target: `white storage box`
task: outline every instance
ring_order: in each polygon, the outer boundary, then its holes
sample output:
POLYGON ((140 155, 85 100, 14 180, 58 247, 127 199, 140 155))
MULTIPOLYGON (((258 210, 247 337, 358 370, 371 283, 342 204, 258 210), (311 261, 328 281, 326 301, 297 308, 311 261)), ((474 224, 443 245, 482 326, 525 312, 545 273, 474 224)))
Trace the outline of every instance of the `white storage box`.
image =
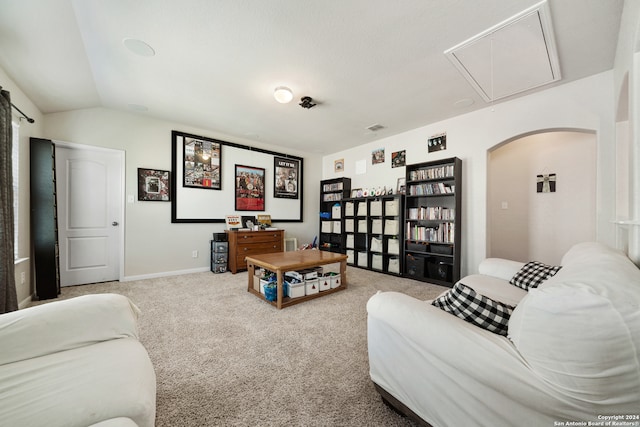
POLYGON ((341 208, 340 204, 335 204, 332 208, 332 218, 335 219, 340 219, 341 217, 341 208))
POLYGON ((333 289, 339 287, 341 284, 341 275, 339 274, 335 274, 331 276, 331 288, 333 289))
POLYGON ((305 284, 305 294, 308 295, 317 294, 319 291, 319 283, 318 279, 311 279, 313 280, 306 281, 305 284))
POLYGON ((341 221, 333 221, 333 225, 332 232, 337 234, 341 234, 342 233, 341 226, 341 221))
POLYGON ((386 235, 396 235, 398 232, 398 221, 396 220, 391 220, 387 219, 385 222, 385 226, 384 233, 386 235))
POLYGON ((370 251, 375 252, 382 252, 383 248, 382 239, 377 238, 372 236, 371 240, 370 251))
POLYGON ((354 250, 350 249, 347 249, 346 253, 347 257, 347 263, 350 264, 354 264, 355 261, 354 250))
POLYGON ((357 216, 367 216, 367 205, 366 201, 364 201, 358 203, 357 216))
POLYGON ((370 216, 381 216, 382 214, 382 201, 376 200, 370 202, 370 208, 369 206, 370 212, 370 216))
POLYGON ((332 231, 332 227, 333 221, 322 221, 321 226, 321 232, 324 233, 331 233, 332 231))
POLYGON ((372 234, 381 234, 383 233, 382 220, 383 219, 373 219, 372 222, 372 234))
POLYGON ((354 219, 350 218, 352 219, 345 219, 345 232, 355 232, 354 219))
POLYGON ((346 239, 346 247, 349 248, 354 248, 355 246, 354 235, 352 234, 347 234, 346 239))
POLYGON ((397 239, 388 239, 387 242, 388 244, 387 251, 389 254, 393 254, 398 255, 399 253, 399 240, 397 239))
POLYGON ((345 205, 345 216, 354 216, 354 203, 352 202, 346 202, 345 205))
POLYGON ((385 202, 385 215, 388 216, 395 216, 399 215, 398 202, 395 200, 390 200, 385 202))
POLYGON ((358 252, 357 266, 362 267, 367 268, 368 266, 368 259, 367 252, 358 252))
POLYGON ((358 220, 358 228, 357 232, 360 233, 367 233, 368 231, 367 220, 365 219, 363 220, 358 220))
POLYGON ((395 257, 391 257, 390 259, 389 257, 388 272, 390 273, 400 274, 400 262, 399 258, 395 257))
POLYGON ((378 270, 382 270, 383 268, 383 259, 382 255, 378 254, 373 254, 372 257, 372 268, 378 270))
POLYGON ((328 275, 324 275, 318 279, 319 287, 319 291, 325 291, 331 289, 331 280, 330 276, 328 276, 329 273, 326 274, 328 275))
POLYGON ((305 296, 306 291, 305 290, 305 282, 301 282, 295 283, 285 282, 286 296, 292 298, 296 298, 300 297, 305 296))

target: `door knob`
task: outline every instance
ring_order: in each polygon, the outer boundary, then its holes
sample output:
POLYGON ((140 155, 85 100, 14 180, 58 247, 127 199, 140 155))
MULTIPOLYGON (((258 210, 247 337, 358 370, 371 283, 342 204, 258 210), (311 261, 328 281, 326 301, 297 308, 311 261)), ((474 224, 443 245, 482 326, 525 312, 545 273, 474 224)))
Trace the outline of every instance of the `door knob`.
POLYGON ((112 224, 112 226, 117 226, 120 224, 116 221, 113 221, 112 224))

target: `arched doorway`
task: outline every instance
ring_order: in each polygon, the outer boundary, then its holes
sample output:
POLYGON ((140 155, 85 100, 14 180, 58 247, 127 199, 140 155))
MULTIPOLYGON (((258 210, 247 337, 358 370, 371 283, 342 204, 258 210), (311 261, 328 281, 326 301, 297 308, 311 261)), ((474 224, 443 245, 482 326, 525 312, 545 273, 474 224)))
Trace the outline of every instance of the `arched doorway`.
POLYGON ((498 257, 523 261, 535 260, 555 265, 559 264, 563 254, 574 244, 583 241, 596 240, 596 133, 579 130, 546 130, 513 138, 498 145, 488 152, 487 229, 487 253, 489 257, 498 257))

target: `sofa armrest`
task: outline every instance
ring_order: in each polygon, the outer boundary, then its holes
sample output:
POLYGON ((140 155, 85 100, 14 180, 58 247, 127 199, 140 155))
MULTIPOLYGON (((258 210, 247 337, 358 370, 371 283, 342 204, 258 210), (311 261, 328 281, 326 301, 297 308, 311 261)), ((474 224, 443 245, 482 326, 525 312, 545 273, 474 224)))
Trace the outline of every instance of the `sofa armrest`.
POLYGON ((525 265, 525 263, 516 261, 499 258, 486 258, 479 265, 479 274, 491 276, 508 281, 525 265))
POLYGON ((138 308, 126 297, 118 294, 97 294, 78 297, 66 300, 52 302, 0 315, 0 340, 2 347, 0 354, 0 365, 33 358, 89 345, 99 342, 126 337, 138 338, 137 325, 138 308))
POLYGON ((551 392, 546 384, 535 376, 509 339, 478 327, 425 302, 397 292, 381 292, 371 297, 367 304, 369 373, 372 381, 431 425, 468 425, 471 419, 473 424, 498 426, 521 425, 523 419, 530 420, 530 425, 552 425, 553 420, 567 418, 556 411, 558 396, 551 392))

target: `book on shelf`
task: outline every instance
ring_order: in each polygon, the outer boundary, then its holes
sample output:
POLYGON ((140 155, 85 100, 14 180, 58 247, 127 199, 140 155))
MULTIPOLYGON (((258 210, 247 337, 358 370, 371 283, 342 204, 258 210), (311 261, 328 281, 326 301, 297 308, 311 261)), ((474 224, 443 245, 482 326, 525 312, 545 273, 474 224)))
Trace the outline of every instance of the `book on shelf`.
POLYGON ((328 201, 338 201, 342 200, 342 193, 326 193, 328 194, 323 194, 323 201, 327 202, 328 201))
POLYGON ((435 183, 415 184, 409 186, 409 195, 429 195, 452 194, 455 192, 455 184, 446 184, 439 182, 441 183, 435 183))
POLYGON ((343 185, 342 181, 337 183, 328 183, 323 185, 323 192, 329 192, 342 191, 343 189, 343 185))
POLYGON ((454 177, 454 173, 455 169, 453 164, 449 165, 446 165, 413 170, 409 172, 409 179, 413 181, 435 179, 450 178, 454 177))
POLYGON ((414 224, 410 222, 407 222, 406 233, 406 239, 411 240, 439 243, 453 243, 455 238, 454 223, 442 223, 432 227, 427 227, 414 224))
POLYGON ((455 220, 455 208, 450 208, 435 206, 430 206, 428 207, 414 207, 408 209, 408 219, 417 220, 455 220))

